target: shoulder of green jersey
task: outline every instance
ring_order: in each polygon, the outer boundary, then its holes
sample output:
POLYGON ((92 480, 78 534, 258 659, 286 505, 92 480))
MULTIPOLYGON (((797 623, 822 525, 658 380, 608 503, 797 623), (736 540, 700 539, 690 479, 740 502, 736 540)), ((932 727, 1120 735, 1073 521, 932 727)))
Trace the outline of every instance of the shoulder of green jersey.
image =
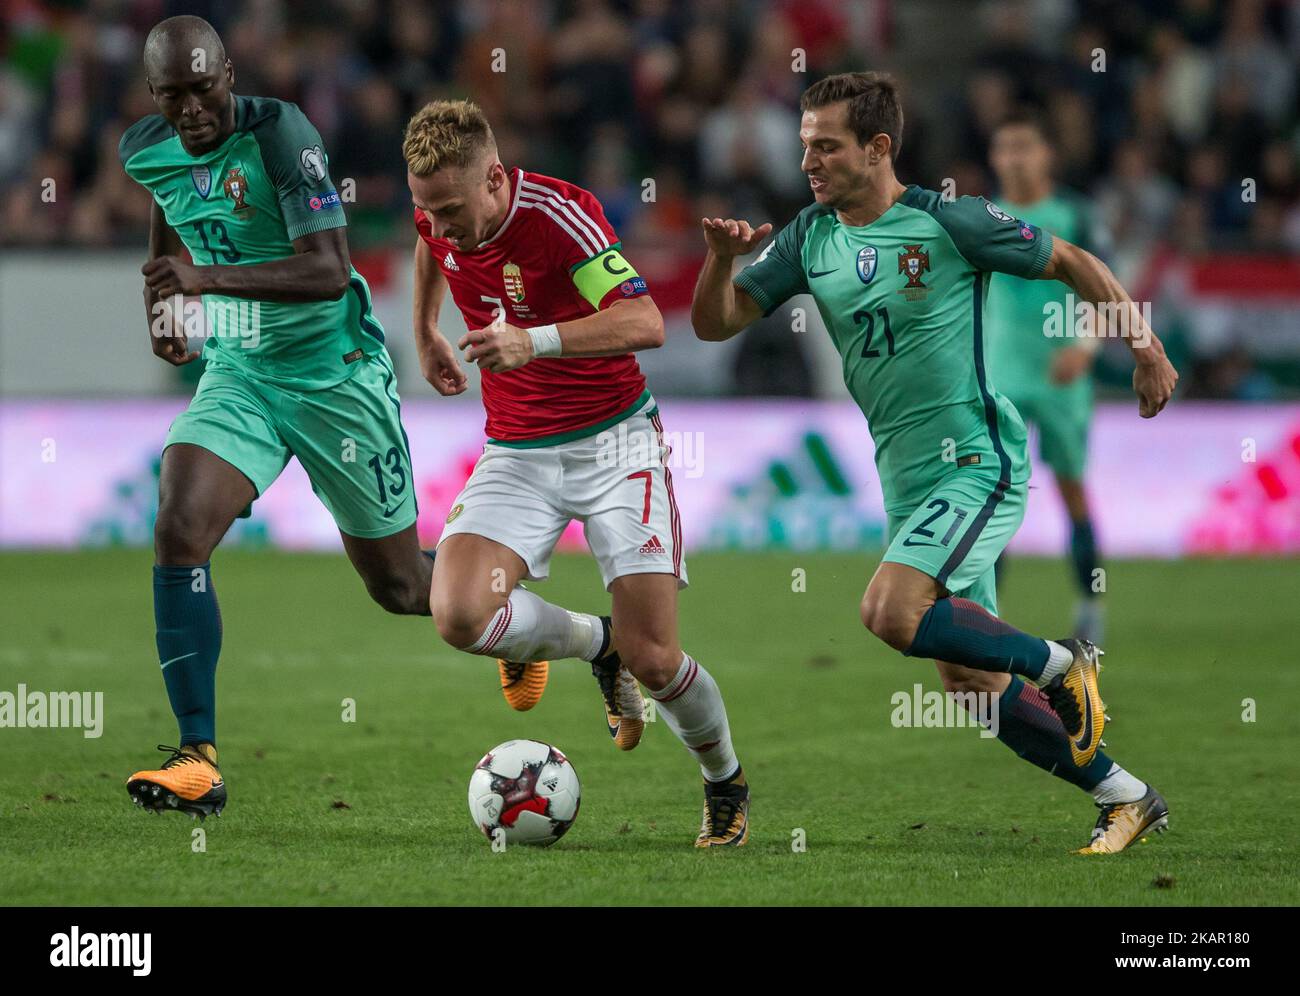
POLYGON ((830 213, 831 209, 814 202, 803 209, 786 225, 777 231, 769 240, 758 256, 746 266, 754 266, 766 260, 781 239, 793 240, 795 245, 790 248, 798 251, 808 230, 816 219, 830 213))
POLYGON ((995 203, 982 196, 965 195, 950 199, 938 192, 917 187, 909 191, 910 198, 905 196, 904 202, 927 213, 952 236, 957 232, 968 238, 977 233, 994 231, 996 226, 1019 227, 1024 223, 995 203))
POLYGON ((995 221, 1005 224, 1014 224, 1017 219, 994 202, 982 196, 964 195, 954 198, 946 197, 943 193, 913 185, 905 193, 901 201, 906 205, 926 212, 940 220, 959 219, 968 215, 978 217, 977 212, 982 211, 995 221))
POLYGON ((1011 273, 1016 276, 1032 278, 1041 273, 1051 256, 1052 240, 1050 233, 1034 224, 1014 218, 986 198, 966 195, 949 201, 936 192, 914 187, 909 189, 902 202, 909 206, 925 212, 943 229, 956 252, 976 270, 1011 273))
POLYGON ((134 155, 145 149, 172 138, 176 132, 161 114, 147 115, 133 124, 123 133, 118 146, 119 159, 124 167, 134 155))
POLYGON ((293 158, 304 177, 311 183, 320 183, 326 178, 328 171, 328 159, 321 144, 316 130, 302 110, 294 103, 273 98, 244 97, 239 99, 246 102, 243 106, 244 118, 240 127, 253 133, 258 141, 273 145, 277 154, 293 158))
POLYGON ((236 96, 236 126, 239 131, 255 131, 269 127, 273 128, 283 124, 292 124, 297 119, 306 120, 305 115, 296 104, 276 98, 247 96, 236 96))
POLYGON ((814 202, 802 209, 792 222, 790 227, 795 227, 797 232, 802 235, 815 222, 822 217, 832 214, 832 207, 814 202))

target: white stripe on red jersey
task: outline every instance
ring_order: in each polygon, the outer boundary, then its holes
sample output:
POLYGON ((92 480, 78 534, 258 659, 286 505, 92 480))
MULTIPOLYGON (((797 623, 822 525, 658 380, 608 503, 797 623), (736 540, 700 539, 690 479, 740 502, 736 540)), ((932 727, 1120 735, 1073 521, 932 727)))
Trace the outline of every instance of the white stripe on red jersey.
POLYGON ((557 225, 571 236, 581 249, 584 256, 589 258, 609 247, 592 239, 590 233, 577 227, 573 218, 560 207, 542 200, 533 200, 526 192, 521 198, 519 204, 522 209, 536 209, 550 217, 557 225))
POLYGON ((593 247, 589 256, 609 247, 611 243, 598 226, 576 201, 565 197, 559 192, 525 178, 521 183, 521 203, 543 203, 559 211, 590 241, 593 247))

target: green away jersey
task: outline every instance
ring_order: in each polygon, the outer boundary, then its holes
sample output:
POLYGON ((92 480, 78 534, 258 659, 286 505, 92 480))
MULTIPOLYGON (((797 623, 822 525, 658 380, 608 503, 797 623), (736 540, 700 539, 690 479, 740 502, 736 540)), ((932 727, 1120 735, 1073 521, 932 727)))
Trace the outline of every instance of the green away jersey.
MULTIPOLYGON (((319 134, 296 105, 273 99, 235 96, 235 131, 219 148, 199 156, 189 155, 173 128, 159 115, 146 116, 125 132, 118 151, 126 173, 149 190, 197 265, 249 265, 293 256, 293 241, 313 232, 346 226, 342 205, 330 179, 319 134)), ((353 269, 349 291, 339 300, 281 303, 206 294, 202 300, 209 333, 203 352, 207 363, 230 367, 276 386, 304 391, 323 389, 348 379, 357 360, 383 351, 383 329, 372 314, 369 287, 353 269)))
POLYGON ((939 193, 912 186, 882 216, 866 226, 844 226, 830 208, 814 204, 803 210, 735 280, 767 314, 796 293, 810 293, 842 358, 846 386, 866 416, 876 447, 876 461, 888 512, 907 512, 953 469, 974 466, 994 470, 999 480, 1017 484, 1028 479, 1025 426, 1009 401, 992 387, 985 370, 984 308, 990 270, 1031 278, 1042 272, 1052 254, 1052 236, 1034 226, 1020 222, 985 199, 968 197, 946 202, 939 193))
MULTIPOLYGON (((1069 287, 1057 281, 1028 281, 998 274, 991 276, 986 321, 990 377, 995 385, 1016 402, 1042 394, 1049 385, 1049 370, 1055 352, 1062 347, 1079 344, 1073 337, 1045 335, 1044 330, 1049 311, 1056 308, 1063 317, 1056 327, 1071 328, 1074 314, 1069 287)), ((1000 201, 1001 206, 1014 216, 1041 227, 1068 241, 1094 251, 1090 217, 1083 199, 1071 192, 1057 191, 1033 204, 1024 205, 1000 201)), ((1090 378, 1084 375, 1064 389, 1084 405, 1090 397, 1090 378)))

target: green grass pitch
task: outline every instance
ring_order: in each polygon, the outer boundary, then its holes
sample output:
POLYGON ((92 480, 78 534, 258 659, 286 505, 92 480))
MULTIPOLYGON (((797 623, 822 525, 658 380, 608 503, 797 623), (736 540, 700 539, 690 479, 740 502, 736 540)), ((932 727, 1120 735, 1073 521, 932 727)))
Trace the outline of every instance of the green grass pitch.
MULTIPOLYGON (((1297 796, 1300 677, 1293 636, 1294 561, 1115 562, 1109 566, 1109 637, 1103 688, 1114 721, 1106 733, 1111 755, 1162 790, 1171 805, 1171 832, 1114 858, 1079 858, 1066 853, 1086 840, 1096 813, 1089 798, 969 729, 895 729, 889 696, 916 683, 939 688, 932 664, 895 655, 860 629, 856 605, 875 560, 855 555, 697 555, 682 603, 683 644, 718 677, 754 795, 750 845, 735 852, 693 850, 701 800, 698 768, 661 723, 652 724, 635 753, 617 753, 605 733, 595 683, 579 661, 555 664, 546 698, 532 713, 513 714, 499 696, 493 663, 456 653, 439 642, 429 620, 389 617, 371 603, 343 557, 219 551, 213 569, 225 623, 217 731, 231 800, 223 818, 198 824, 178 815, 149 816, 129 804, 124 777, 161 759, 153 744, 177 741, 154 651, 147 551, 0 555, 0 689, 103 691, 104 736, 87 740, 78 729, 0 729, 0 903, 19 904, 1276 904, 1300 903, 1293 807, 1297 796), (486 749, 515 736, 553 741, 570 756, 583 782, 582 812, 568 836, 551 849, 494 852, 470 824, 465 793, 470 770, 486 749), (806 592, 792 592, 793 569, 806 570, 806 592), (356 722, 342 722, 344 699, 356 700, 356 722), (194 851, 192 831, 202 826, 207 850, 194 851), (1247 698, 1256 704, 1255 722, 1242 721, 1247 698)), ((1066 567, 1055 561, 1015 561, 1001 600, 1005 618, 1031 631, 1058 635, 1068 620, 1071 597, 1066 567)), ((558 556, 543 596, 576 609, 608 610, 591 561, 558 556)))

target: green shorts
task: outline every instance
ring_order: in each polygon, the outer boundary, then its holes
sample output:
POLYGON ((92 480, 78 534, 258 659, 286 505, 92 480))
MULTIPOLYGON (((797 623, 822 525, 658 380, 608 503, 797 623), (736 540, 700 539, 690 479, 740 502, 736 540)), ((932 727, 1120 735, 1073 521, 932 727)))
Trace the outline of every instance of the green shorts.
POLYGON ((359 361, 351 378, 328 389, 300 392, 260 382, 227 365, 210 365, 204 372, 189 407, 172 422, 164 447, 183 442, 207 449, 242 471, 261 496, 295 455, 305 470, 313 488, 343 534, 372 539, 399 532, 416 521, 417 509, 408 443, 402 425, 393 369, 385 351, 359 361))
POLYGON ((914 510, 887 516, 890 542, 882 560, 909 565, 936 579, 950 594, 970 599, 996 615, 997 609, 994 564, 1024 518, 1028 482, 1008 484, 987 471, 972 467, 952 471, 936 484, 914 510))
POLYGON ((1076 390, 1074 384, 1061 388, 1048 387, 1021 395, 1008 395, 1026 423, 1037 426, 1039 438, 1039 456, 1059 479, 1082 480, 1086 464, 1089 431, 1092 415, 1091 393, 1076 390))

